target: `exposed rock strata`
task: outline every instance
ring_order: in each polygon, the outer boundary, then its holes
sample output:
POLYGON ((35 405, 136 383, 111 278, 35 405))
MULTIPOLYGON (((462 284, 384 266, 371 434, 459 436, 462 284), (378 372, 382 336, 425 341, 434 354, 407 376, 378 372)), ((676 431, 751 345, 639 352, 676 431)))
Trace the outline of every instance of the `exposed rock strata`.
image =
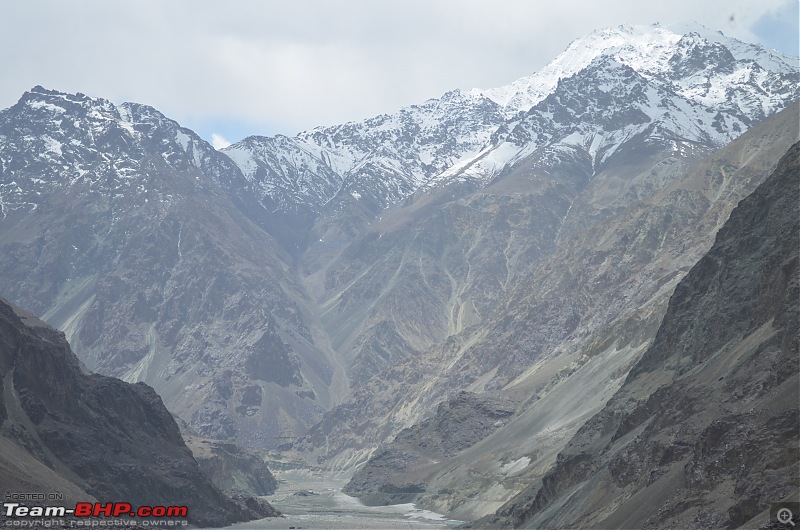
POLYGON ((184 439, 203 473, 210 478, 213 484, 223 491, 231 493, 242 493, 250 495, 261 496, 272 495, 279 485, 264 460, 256 454, 233 444, 216 441, 190 435, 184 434, 184 439))
POLYGON ((434 416, 397 434, 394 440, 377 450, 366 465, 356 473, 343 490, 369 504, 396 504, 413 501, 426 490, 426 483, 437 472, 441 470, 440 462, 444 462, 483 439, 507 422, 516 410, 516 403, 501 396, 460 392, 452 399, 439 405, 434 416))

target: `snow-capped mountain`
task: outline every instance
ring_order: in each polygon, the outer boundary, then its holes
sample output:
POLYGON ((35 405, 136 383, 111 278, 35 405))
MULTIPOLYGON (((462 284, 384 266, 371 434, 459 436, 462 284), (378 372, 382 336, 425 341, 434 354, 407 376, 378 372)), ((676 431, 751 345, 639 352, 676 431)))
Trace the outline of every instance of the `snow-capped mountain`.
POLYGON ((717 44, 697 43, 690 37, 682 39, 673 64, 677 74, 669 77, 685 83, 667 82, 650 78, 608 55, 599 55, 578 74, 560 81, 554 92, 535 105, 507 130, 498 131, 490 145, 470 162, 453 168, 432 179, 433 184, 453 178, 488 180, 504 167, 524 158, 541 149, 546 149, 552 155, 542 158, 543 165, 560 152, 580 151, 590 157, 593 175, 624 145, 632 140, 668 145, 677 150, 689 146, 710 151, 728 143, 766 115, 777 111, 797 97, 797 89, 790 76, 766 71, 755 62, 734 71, 731 61, 717 61, 713 70, 709 67, 709 56, 731 59, 717 44), (719 70, 731 72, 723 76, 719 70), (714 90, 719 84, 725 89, 714 90))
POLYGON ((236 165, 192 132, 148 106, 127 103, 117 106, 107 100, 35 87, 0 116, 0 292, 23 303, 63 332, 90 369, 134 382, 144 381, 156 388, 171 411, 182 416, 200 433, 221 437, 237 436, 245 444, 275 443, 284 430, 311 423, 323 409, 332 369, 312 343, 301 309, 305 295, 278 242, 263 228, 266 212, 236 165), (291 419, 278 423, 278 415, 291 419))
POLYGON ((458 177, 486 182, 505 167, 543 147, 552 146, 553 151, 579 147, 589 153, 594 163, 602 163, 630 138, 642 134, 679 143, 688 142, 710 150, 724 145, 756 122, 781 109, 799 96, 797 59, 737 40, 696 24, 679 26, 624 26, 596 31, 573 42, 564 52, 538 72, 497 89, 449 92, 440 98, 361 122, 314 129, 291 138, 250 137, 224 150, 260 190, 262 199, 272 198, 280 209, 289 212, 301 205, 317 213, 336 196, 371 199, 375 213, 417 192, 458 177), (636 113, 634 123, 626 120, 636 113))
POLYGON ((261 192, 261 196, 273 199, 282 210, 290 212, 302 205, 317 213, 340 192, 357 199, 371 200, 377 208, 382 209, 411 194, 432 177, 450 167, 464 157, 478 152, 489 140, 492 133, 505 120, 502 107, 481 94, 465 94, 456 90, 442 96, 388 115, 382 115, 357 123, 353 122, 331 127, 320 127, 292 138, 277 136, 272 138, 249 137, 222 150, 237 163, 245 175, 261 192))
MULTIPOLYGON (((247 184, 237 167, 194 133, 151 107, 134 103, 124 103, 118 106, 103 98, 94 98, 81 94, 67 94, 37 86, 25 93, 17 104, 0 112, 0 173, 31 176, 0 182, 0 215, 4 217, 37 208, 40 197, 69 189, 81 189, 113 199, 122 199, 126 193, 149 193, 163 205, 168 205, 179 191, 169 188, 167 179, 143 179, 152 165, 149 149, 153 148, 166 165, 176 171, 197 171, 196 185, 208 187, 207 177, 217 185, 233 190, 245 190, 247 184)), ((242 201, 253 203, 248 194, 240 193, 242 201)))
MULTIPOLYGON (((585 68, 599 56, 606 55, 627 66, 649 79, 666 77, 676 59, 676 53, 689 42, 704 42, 722 47, 737 61, 758 63, 761 68, 773 72, 797 71, 797 59, 773 50, 727 37, 698 24, 678 24, 666 26, 657 24, 650 26, 635 26, 625 25, 597 30, 572 42, 568 48, 538 72, 502 87, 484 90, 473 89, 471 93, 484 95, 504 106, 509 112, 526 111, 553 92, 561 79, 573 76, 585 68)), ((711 73, 720 62, 711 60, 705 65, 711 73)))

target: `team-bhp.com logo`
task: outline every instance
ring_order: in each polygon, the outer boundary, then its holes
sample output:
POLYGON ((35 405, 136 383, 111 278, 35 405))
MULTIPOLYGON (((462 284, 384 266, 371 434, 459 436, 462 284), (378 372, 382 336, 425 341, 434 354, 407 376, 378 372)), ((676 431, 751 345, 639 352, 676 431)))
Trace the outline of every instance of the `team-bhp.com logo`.
POLYGON ((157 527, 164 526, 187 526, 188 506, 140 506, 136 508, 127 502, 101 503, 78 502, 73 509, 62 506, 29 506, 16 502, 4 502, 3 506, 4 526, 67 528, 86 526, 120 526, 124 527, 143 526, 157 527))
POLYGON ((158 518, 163 517, 188 517, 188 506, 141 506, 134 509, 130 503, 121 502, 115 503, 94 503, 80 502, 76 504, 74 509, 57 506, 50 506, 46 507, 36 506, 31 507, 11 502, 5 502, 3 505, 5 517, 62 517, 66 516, 83 517, 148 517, 158 518))

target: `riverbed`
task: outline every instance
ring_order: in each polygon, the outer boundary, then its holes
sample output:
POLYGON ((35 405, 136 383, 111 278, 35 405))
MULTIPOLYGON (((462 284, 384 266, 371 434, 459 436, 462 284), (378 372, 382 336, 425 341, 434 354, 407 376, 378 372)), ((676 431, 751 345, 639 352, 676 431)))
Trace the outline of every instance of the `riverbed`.
POLYGON ((280 486, 274 495, 263 497, 285 516, 278 518, 269 518, 230 526, 230 530, 281 529, 367 529, 373 530, 408 529, 443 529, 457 526, 463 522, 448 519, 440 514, 425 510, 418 509, 412 504, 404 504, 372 507, 363 505, 359 500, 341 492, 342 487, 347 483, 347 479, 324 476, 319 473, 301 469, 274 472, 280 486))

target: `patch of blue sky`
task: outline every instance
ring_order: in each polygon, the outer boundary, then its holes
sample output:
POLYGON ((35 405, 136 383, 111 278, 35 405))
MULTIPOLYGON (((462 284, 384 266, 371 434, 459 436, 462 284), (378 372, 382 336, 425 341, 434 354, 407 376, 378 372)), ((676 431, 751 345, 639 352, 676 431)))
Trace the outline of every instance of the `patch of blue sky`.
POLYGON ((800 2, 796 0, 789 0, 778 10, 765 13, 751 26, 751 31, 766 46, 793 56, 800 56, 800 2))
POLYGON ((282 132, 267 124, 245 119, 217 117, 191 116, 178 120, 182 126, 189 128, 218 149, 239 141, 249 136, 257 135, 264 136, 272 136, 282 132))

